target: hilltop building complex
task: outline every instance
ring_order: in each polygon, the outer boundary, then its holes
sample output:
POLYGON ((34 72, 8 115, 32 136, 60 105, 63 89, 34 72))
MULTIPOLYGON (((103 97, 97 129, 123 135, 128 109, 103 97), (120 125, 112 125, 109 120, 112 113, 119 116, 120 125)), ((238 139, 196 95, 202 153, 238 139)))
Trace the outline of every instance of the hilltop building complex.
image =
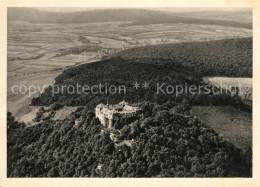
POLYGON ((127 102, 123 101, 118 104, 114 105, 108 105, 110 104, 105 105, 101 103, 102 104, 97 105, 96 109, 95 110, 96 117, 99 119, 102 125, 109 128, 113 128, 114 123, 115 119, 118 119, 122 117, 128 117, 139 116, 142 114, 142 110, 138 107, 134 107, 129 105, 127 102))

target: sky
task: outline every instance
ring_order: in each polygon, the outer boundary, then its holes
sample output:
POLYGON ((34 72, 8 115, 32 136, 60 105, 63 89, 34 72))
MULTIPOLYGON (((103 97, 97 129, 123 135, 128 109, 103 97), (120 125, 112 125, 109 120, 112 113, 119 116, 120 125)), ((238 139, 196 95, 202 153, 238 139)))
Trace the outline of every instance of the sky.
MULTIPOLYGON (((246 8, 185 8, 187 7, 183 8, 146 8, 145 7, 141 9, 159 10, 179 12, 193 12, 208 11, 212 10, 217 11, 249 11, 252 9, 246 8)), ((33 9, 44 10, 42 11, 60 12, 75 12, 92 10, 99 9, 105 9, 103 8, 81 7, 40 7, 36 7, 33 9)), ((119 9, 118 7, 115 9, 119 9)), ((114 9, 115 8, 110 8, 112 9, 114 9)), ((109 8, 105 8, 108 9, 110 9, 109 8)))

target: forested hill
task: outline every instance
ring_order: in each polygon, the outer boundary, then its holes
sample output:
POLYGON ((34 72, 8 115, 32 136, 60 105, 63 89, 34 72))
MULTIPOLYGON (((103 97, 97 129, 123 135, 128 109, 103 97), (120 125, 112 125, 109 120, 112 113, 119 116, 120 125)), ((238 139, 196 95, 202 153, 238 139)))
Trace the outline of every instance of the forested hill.
MULTIPOLYGON (((98 62, 77 66, 66 70, 56 78, 55 86, 72 85, 76 86, 78 84, 91 86, 101 84, 116 85, 114 86, 125 85, 127 88, 127 94, 113 94, 109 96, 106 94, 77 94, 79 93, 70 94, 66 92, 56 94, 53 96, 51 87, 47 88, 43 94, 39 97, 32 99, 32 105, 48 105, 57 102, 70 106, 75 106, 91 104, 94 107, 98 103, 105 102, 108 97, 110 101, 119 102, 124 98, 131 103, 143 101, 153 101, 161 103, 169 99, 177 101, 180 97, 176 98, 171 95, 161 95, 156 93, 156 84, 162 82, 166 84, 183 85, 198 85, 202 80, 202 76, 225 76, 248 77, 252 77, 252 38, 246 38, 242 39, 213 41, 211 42, 198 42, 178 44, 160 45, 126 50, 118 53, 115 57, 102 60, 98 62), (143 83, 148 80, 150 84, 150 90, 141 89, 137 91, 132 86, 134 82, 139 82, 143 83)), ((215 103, 222 104, 228 104, 224 98, 225 101, 206 101, 207 105, 215 103)), ((200 100, 197 104, 202 104, 200 100)), ((205 95, 202 99, 205 100, 205 95)))
POLYGON ((120 57, 124 59, 141 59, 145 58, 162 59, 170 59, 174 63, 180 63, 185 67, 189 69, 193 67, 196 72, 200 72, 201 75, 218 76, 224 76, 247 77, 252 77, 252 37, 248 38, 228 39, 223 40, 204 42, 192 42, 173 44, 168 44, 156 45, 134 48, 121 51, 112 56, 120 57))
MULTIPOLYGON (((57 12, 45 11, 29 8, 8 8, 8 21, 26 21, 34 23, 83 23, 106 22, 131 22, 138 25, 149 24, 174 23, 202 24, 211 25, 217 25, 233 27, 238 27, 252 29, 252 23, 247 23, 238 21, 230 20, 217 20, 201 18, 194 18, 190 15, 186 16, 181 14, 169 12, 165 12, 156 10, 136 9, 100 9, 84 11, 76 12, 63 12, 61 13, 57 12)), ((233 16, 235 14, 230 14, 233 16)))
POLYGON ((15 121, 10 112, 7 115, 7 153, 8 163, 7 173, 8 177, 252 177, 251 151, 244 152, 229 143, 220 135, 202 123, 198 117, 192 115, 190 103, 194 105, 225 105, 234 104, 239 105, 239 98, 226 94, 214 95, 210 93, 190 95, 184 93, 180 95, 170 94, 156 94, 156 83, 163 83, 170 85, 201 85, 201 77, 205 75, 234 76, 252 76, 252 38, 245 39, 212 41, 214 42, 176 44, 144 47, 120 52, 116 57, 67 69, 56 78, 54 86, 65 87, 80 85, 91 85, 105 84, 118 86, 124 84, 127 88, 126 94, 113 94, 91 93, 85 94, 65 92, 53 95, 52 87, 47 88, 43 94, 32 100, 32 105, 48 105, 55 103, 49 107, 41 107, 37 113, 36 119, 40 116, 45 118, 37 125, 28 128, 22 123, 15 121), (103 128, 93 112, 94 107, 101 102, 105 103, 109 97, 109 103, 117 103, 124 99, 128 102, 138 105, 142 110, 142 117, 132 117, 130 121, 125 118, 115 120, 115 125, 119 131, 117 143, 111 139, 109 130, 103 128), (63 120, 54 120, 52 117, 61 105, 77 106, 84 105, 63 120), (149 81, 150 86, 149 90, 144 88, 137 89, 132 86, 136 82, 143 83, 149 81), (75 125, 76 120, 80 120, 80 124, 75 125), (48 112, 49 116, 45 117, 44 112, 48 112), (133 142, 127 146, 126 141, 133 142))
POLYGON ((72 114, 66 119, 57 121, 47 120, 38 125, 26 128, 23 123, 18 123, 8 112, 7 119, 8 147, 7 151, 8 157, 7 177, 12 177, 252 177, 251 168, 251 156, 247 156, 241 151, 228 142, 220 135, 213 130, 202 124, 199 118, 195 117, 184 117, 170 112, 171 104, 158 105, 150 103, 144 103, 142 107, 144 114, 144 118, 136 119, 131 123, 124 120, 118 120, 115 124, 122 124, 118 138, 119 142, 123 140, 134 140, 130 146, 120 143, 113 142, 110 138, 110 132, 106 129, 104 129, 93 113, 86 108, 78 108, 76 112, 72 114), (74 127, 74 120, 81 118, 81 125, 74 127))

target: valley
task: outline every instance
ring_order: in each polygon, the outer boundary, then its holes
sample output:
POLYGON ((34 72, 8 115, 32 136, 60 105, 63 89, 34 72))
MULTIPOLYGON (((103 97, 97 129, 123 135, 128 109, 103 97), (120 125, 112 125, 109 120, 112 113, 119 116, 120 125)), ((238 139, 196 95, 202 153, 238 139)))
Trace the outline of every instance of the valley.
POLYGON ((252 36, 251 30, 246 28, 230 27, 225 27, 218 25, 207 25, 180 23, 154 24, 146 25, 132 25, 131 22, 110 22, 63 24, 33 23, 22 21, 9 21, 8 26, 8 111, 10 111, 19 119, 30 110, 27 106, 29 105, 32 98, 28 98, 28 94, 13 94, 11 90, 12 86, 17 85, 23 85, 28 86, 31 84, 46 87, 53 84, 55 77, 67 68, 81 64, 94 62, 123 50, 131 48, 161 44, 197 41, 206 41, 223 39, 227 38, 248 37, 252 36))
POLYGON ((244 94, 244 88, 236 90, 240 83, 252 86, 253 64, 253 55, 252 9, 243 8, 232 9, 174 8, 124 8, 120 9, 112 8, 91 9, 73 8, 44 8, 8 7, 7 42, 7 177, 167 177, 252 177, 252 88, 248 96, 244 94), (228 93, 222 93, 223 88, 215 86, 223 83, 232 87, 228 93), (110 88, 120 88, 125 90, 112 92, 110 88), (158 93, 158 85, 163 85, 162 91, 158 93), (82 86, 78 91, 78 84, 82 86))

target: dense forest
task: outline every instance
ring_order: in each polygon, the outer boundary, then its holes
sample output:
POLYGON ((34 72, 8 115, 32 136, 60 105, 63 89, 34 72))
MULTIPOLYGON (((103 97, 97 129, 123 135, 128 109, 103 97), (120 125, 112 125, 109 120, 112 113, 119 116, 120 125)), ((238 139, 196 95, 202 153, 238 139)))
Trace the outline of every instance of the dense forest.
MULTIPOLYGON (((22 123, 17 123, 9 112, 7 116, 8 128, 8 166, 7 173, 8 177, 251 177, 251 157, 227 142, 223 137, 204 125, 199 118, 188 114, 190 107, 184 99, 178 106, 174 103, 168 102, 161 105, 154 103, 145 102, 140 104, 144 114, 143 117, 136 119, 130 123, 125 123, 117 130, 121 131, 117 141, 130 141, 132 145, 112 141, 110 137, 110 132, 101 125, 93 113, 86 107, 80 107, 66 119, 54 121, 48 119, 35 126, 27 127, 22 123), (75 127, 74 123, 77 118, 81 118, 81 124, 75 127)), ((123 121, 119 121, 115 123, 123 123, 123 121)))
POLYGON ((252 77, 252 38, 238 38, 236 39, 227 39, 215 41, 201 42, 192 42, 173 44, 169 44, 155 45, 143 47, 134 48, 121 51, 112 56, 116 56, 125 59, 152 58, 161 59, 169 59, 173 63, 180 63, 183 67, 187 68, 187 72, 191 69, 193 69, 193 73, 202 76, 219 76, 242 77, 252 77))
POLYGON ((124 85, 128 88, 126 94, 85 94, 64 92, 52 94, 53 87, 49 87, 39 97, 32 99, 32 105, 43 106, 36 116, 38 124, 30 127, 16 121, 11 113, 7 113, 8 131, 8 177, 14 177, 252 177, 251 169, 252 155, 251 151, 244 152, 232 145, 190 112, 192 105, 232 105, 236 107, 241 107, 241 100, 238 96, 234 97, 227 93, 215 95, 211 92, 204 95, 204 87, 198 88, 203 92, 192 94, 183 93, 177 96, 173 94, 156 94, 156 86, 158 82, 168 85, 197 86, 208 86, 202 82, 202 76, 231 76, 252 77, 252 37, 243 39, 214 41, 202 43, 198 42, 190 43, 153 46, 128 50, 119 53, 115 56, 98 62, 76 66, 66 70, 56 78, 54 86, 83 85, 95 85, 99 84, 116 85, 124 85), (119 120, 115 122, 117 138, 117 142, 113 141, 110 135, 111 131, 103 127, 93 112, 94 107, 101 102, 105 103, 109 97, 109 103, 117 103, 123 99, 142 108, 143 117, 131 119, 131 121, 119 120), (66 105, 71 106, 79 106, 77 110, 64 120, 55 120, 51 117, 40 119, 45 107, 51 105, 50 116, 53 116, 58 109, 66 105), (146 81, 150 83, 149 89, 141 88, 137 91, 133 86, 134 82, 142 83, 146 81), (80 124, 75 126, 77 119, 80 119, 80 124))
POLYGON ((252 77, 252 38, 245 38, 241 39, 234 39, 206 42, 195 42, 187 43, 152 46, 127 50, 120 52, 113 57, 94 63, 82 65, 68 69, 56 78, 55 86, 59 87, 72 85, 76 88, 76 84, 89 86, 101 84, 114 85, 124 85, 128 88, 126 94, 118 93, 112 95, 106 94, 83 94, 77 93, 71 94, 66 91, 62 93, 52 94, 53 87, 48 87, 41 96, 32 100, 32 105, 48 105, 58 101, 61 105, 76 106, 89 104, 94 107, 101 102, 106 102, 108 96, 111 103, 119 102, 124 99, 131 103, 143 101, 149 101, 163 103, 169 100, 179 102, 184 97, 188 97, 191 103, 199 105, 219 105, 234 104, 234 100, 228 94, 216 95, 209 94, 205 95, 202 94, 190 95, 186 93, 178 95, 178 97, 174 94, 156 94, 157 83, 165 83, 165 85, 202 85, 202 76, 225 76, 252 77), (137 91, 133 88, 133 83, 136 82, 142 83, 146 81, 149 82, 150 86, 149 90, 141 89, 137 91))

